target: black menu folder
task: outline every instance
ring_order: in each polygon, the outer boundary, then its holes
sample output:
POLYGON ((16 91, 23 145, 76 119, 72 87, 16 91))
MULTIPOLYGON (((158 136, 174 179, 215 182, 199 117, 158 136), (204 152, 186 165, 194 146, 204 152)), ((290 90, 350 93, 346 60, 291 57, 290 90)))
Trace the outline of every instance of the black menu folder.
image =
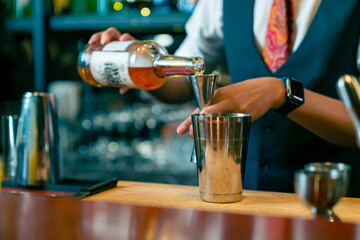
POLYGON ((22 186, 15 182, 6 181, 2 181, 2 192, 16 194, 35 194, 55 197, 80 198, 92 195, 116 187, 118 179, 114 178, 107 179, 103 179, 96 181, 82 181, 66 180, 62 180, 55 184, 48 184, 44 186, 34 187, 28 187, 22 186))

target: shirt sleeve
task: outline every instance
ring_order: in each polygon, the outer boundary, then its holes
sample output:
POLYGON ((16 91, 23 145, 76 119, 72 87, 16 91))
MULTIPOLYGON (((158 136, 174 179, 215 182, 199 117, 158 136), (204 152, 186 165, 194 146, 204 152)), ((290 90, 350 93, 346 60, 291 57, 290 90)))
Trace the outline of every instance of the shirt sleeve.
POLYGON ((178 49, 175 53, 176 55, 185 56, 199 56, 204 57, 206 72, 211 72, 219 65, 224 64, 223 35, 223 23, 222 16, 223 4, 221 0, 199 0, 191 16, 185 26, 186 33, 186 37, 178 49))

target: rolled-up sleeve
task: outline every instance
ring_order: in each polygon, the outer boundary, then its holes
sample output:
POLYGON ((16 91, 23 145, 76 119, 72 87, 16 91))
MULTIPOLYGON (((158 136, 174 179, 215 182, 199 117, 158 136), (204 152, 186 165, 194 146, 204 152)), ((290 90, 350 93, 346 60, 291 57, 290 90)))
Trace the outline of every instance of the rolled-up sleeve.
POLYGON ((186 32, 186 37, 178 49, 175 53, 176 55, 185 56, 199 56, 204 57, 206 72, 210 72, 216 69, 218 65, 224 64, 223 35, 223 19, 222 21, 223 4, 221 0, 200 0, 196 6, 193 13, 186 24, 185 28, 186 32))

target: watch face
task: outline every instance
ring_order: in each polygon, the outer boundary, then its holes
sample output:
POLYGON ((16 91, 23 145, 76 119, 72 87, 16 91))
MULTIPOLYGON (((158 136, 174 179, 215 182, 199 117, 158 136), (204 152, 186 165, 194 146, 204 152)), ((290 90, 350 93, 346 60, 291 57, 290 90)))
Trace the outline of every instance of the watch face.
POLYGON ((287 79, 287 83, 289 83, 289 86, 288 91, 289 89, 288 95, 289 93, 288 97, 293 100, 300 103, 304 102, 304 91, 302 83, 299 82, 291 79, 287 79))

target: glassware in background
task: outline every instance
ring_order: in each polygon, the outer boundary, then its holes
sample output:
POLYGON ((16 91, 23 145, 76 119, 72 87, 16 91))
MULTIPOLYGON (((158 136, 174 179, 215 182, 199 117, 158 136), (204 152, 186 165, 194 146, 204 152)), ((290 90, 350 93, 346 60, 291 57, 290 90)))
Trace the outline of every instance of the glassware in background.
POLYGON ((72 0, 72 8, 71 10, 72 14, 76 15, 77 14, 96 14, 97 12, 97 0, 72 0))
POLYGON ((28 92, 23 95, 20 115, 19 116, 18 129, 16 139, 16 151, 18 162, 18 166, 17 179, 19 184, 25 186, 43 186, 49 183, 55 184, 58 179, 58 162, 59 156, 57 119, 56 115, 54 95, 52 94, 36 92, 28 92))
MULTIPOLYGON (((72 0, 58 0, 53 0, 54 14, 57 15, 62 15, 71 13, 71 10, 72 0)), ((77 1, 75 0, 73 0, 73 1, 77 1)))
POLYGON ((12 3, 9 2, 11 1, 7 1, 7 2, 9 6, 12 4, 12 9, 11 16, 16 18, 27 17, 31 17, 32 15, 32 0, 11 0, 12 3))
POLYGON ((82 82, 66 80, 58 80, 50 83, 48 87, 48 92, 53 94, 55 98, 58 121, 59 143, 59 176, 61 179, 64 172, 64 165, 65 167, 69 158, 70 160, 70 154, 74 147, 74 143, 78 137, 78 131, 79 125, 77 120, 80 116, 81 108, 82 100, 81 102, 83 88, 82 90, 82 82))
POLYGON ((154 7, 153 8, 154 11, 159 12, 165 13, 167 12, 171 12, 172 8, 171 7, 171 0, 153 0, 152 2, 154 7))
POLYGON ((153 172, 170 171, 187 172, 192 166, 183 161, 184 153, 189 153, 191 150, 191 140, 186 136, 178 136, 176 133, 176 126, 191 113, 194 107, 190 106, 181 108, 166 109, 166 107, 156 104, 154 105, 137 103, 130 106, 125 106, 121 109, 101 113, 97 112, 90 116, 84 116, 82 119, 82 126, 83 134, 90 141, 84 142, 79 147, 79 151, 83 159, 94 160, 99 161, 104 167, 113 166, 108 170, 131 171, 140 171, 149 173, 153 172), (173 168, 174 164, 178 168, 173 168))
MULTIPOLYGON (((70 121, 60 117, 65 116, 60 113, 58 122, 59 129, 61 169, 62 178, 69 179, 89 180, 105 177, 116 177, 126 180, 158 182, 176 184, 197 185, 196 169, 193 164, 188 161, 188 156, 192 149, 193 140, 185 136, 179 136, 176 132, 177 125, 190 115, 194 108, 192 102, 180 105, 168 105, 157 101, 145 91, 131 90, 127 95, 120 95, 117 89, 109 88, 95 89, 80 81, 82 85, 82 92, 80 98, 80 110, 77 116, 70 121)), ((63 104, 72 104, 72 101, 65 100, 63 104)), ((48 91, 53 87, 51 83, 48 91)), ((68 107, 56 106, 65 109, 68 107)), ((62 96, 59 101, 64 101, 62 96)))
POLYGON ((305 169, 299 170, 295 173, 294 180, 295 190, 299 197, 304 203, 310 207, 314 219, 322 219, 331 222, 340 221, 340 218, 334 213, 333 208, 341 198, 344 194, 345 183, 349 182, 347 178, 344 182, 344 173, 338 169, 334 168, 315 168, 317 169, 309 170, 305 169))
POLYGON ((18 115, 3 115, 1 118, 1 131, 0 129, 1 137, 1 173, 3 181, 16 181, 17 162, 16 145, 16 135, 18 119, 18 115))
POLYGON ((57 114, 60 119, 64 119, 68 121, 72 121, 76 119, 79 115, 81 106, 81 102, 82 86, 81 82, 75 81, 58 80, 50 83, 48 88, 50 93, 53 93, 55 98, 57 110, 57 114))

